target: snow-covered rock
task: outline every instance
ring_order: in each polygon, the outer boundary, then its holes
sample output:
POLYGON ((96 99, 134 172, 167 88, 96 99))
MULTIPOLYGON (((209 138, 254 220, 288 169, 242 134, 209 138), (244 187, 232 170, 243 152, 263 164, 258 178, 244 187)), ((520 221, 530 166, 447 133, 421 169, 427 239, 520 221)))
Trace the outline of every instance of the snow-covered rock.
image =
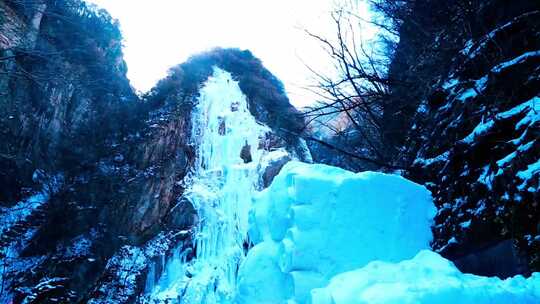
MULTIPOLYGON (((451 58, 452 64, 438 71, 441 61, 432 66, 433 76, 424 78, 431 80, 440 77, 442 84, 430 85, 426 116, 413 119, 415 124, 422 127, 418 134, 422 142, 416 160, 406 176, 413 180, 426 185, 433 195, 434 201, 439 211, 435 219, 433 249, 454 262, 463 271, 480 275, 506 277, 540 270, 540 244, 529 242, 528 236, 537 234, 540 227, 539 201, 540 197, 540 139, 538 131, 540 126, 540 36, 536 35, 540 28, 540 13, 538 6, 529 1, 517 4, 497 0, 482 4, 484 9, 471 11, 478 23, 484 25, 471 35, 470 31, 455 28, 443 30, 447 35, 461 38, 453 40, 459 44, 466 40, 465 47, 460 54, 449 51, 437 58, 451 58), (499 258, 496 263, 483 255, 486 249, 508 243, 512 244, 506 258, 499 258), (482 262, 464 263, 457 262, 472 256, 482 262), (497 17, 489 12, 495 11, 502 12, 497 17), (500 9, 507 6, 513 9, 500 9)), ((402 36, 404 45, 409 45, 408 38, 402 36)), ((421 60, 417 63, 426 70, 425 62, 421 60)), ((416 12, 429 15, 433 11, 416 12)), ((402 94, 403 101, 409 94, 402 94)), ((416 58, 409 54, 407 58, 416 58)))

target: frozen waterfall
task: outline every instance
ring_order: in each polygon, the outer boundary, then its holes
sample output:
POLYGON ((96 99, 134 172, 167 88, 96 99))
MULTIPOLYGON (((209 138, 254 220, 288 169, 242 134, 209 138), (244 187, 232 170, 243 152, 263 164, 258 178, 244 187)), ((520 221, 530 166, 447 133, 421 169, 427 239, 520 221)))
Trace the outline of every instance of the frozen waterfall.
POLYGON ((194 205, 200 218, 196 233, 196 257, 192 263, 185 263, 183 253, 176 254, 168 264, 162 277, 154 289, 152 297, 156 299, 182 299, 180 303, 232 303, 236 284, 236 276, 239 266, 245 255, 243 245, 247 238, 248 226, 248 213, 258 177, 257 170, 259 163, 265 152, 261 147, 269 128, 257 123, 249 111, 246 98, 240 89, 238 82, 232 79, 230 74, 215 67, 213 76, 209 78, 200 92, 200 96, 192 115, 192 137, 197 148, 197 157, 193 172, 188 178, 188 188, 184 194, 194 205))

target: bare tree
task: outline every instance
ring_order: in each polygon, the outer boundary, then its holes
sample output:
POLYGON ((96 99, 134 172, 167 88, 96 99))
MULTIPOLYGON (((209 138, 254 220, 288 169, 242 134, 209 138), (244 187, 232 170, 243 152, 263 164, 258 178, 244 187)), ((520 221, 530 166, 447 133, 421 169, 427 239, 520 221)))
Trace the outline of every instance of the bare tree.
MULTIPOLYGON (((354 12, 354 6, 343 6, 331 13, 331 17, 335 27, 335 33, 333 37, 324 37, 306 30, 308 36, 318 41, 328 55, 335 69, 335 76, 327 76, 308 66, 315 77, 317 83, 307 88, 321 98, 321 102, 305 111, 304 115, 308 124, 315 121, 320 122, 322 117, 334 117, 338 115, 344 115, 349 122, 350 132, 354 133, 357 139, 357 147, 335 147, 338 152, 345 153, 351 157, 374 164, 380 167, 395 168, 392 156, 388 154, 385 148, 386 141, 383 119, 391 81, 387 76, 386 70, 387 64, 384 57, 379 56, 376 46, 367 44, 362 37, 362 26, 366 24, 366 20, 354 12)), ((340 133, 336 132, 334 136, 343 136, 343 129, 340 133)))

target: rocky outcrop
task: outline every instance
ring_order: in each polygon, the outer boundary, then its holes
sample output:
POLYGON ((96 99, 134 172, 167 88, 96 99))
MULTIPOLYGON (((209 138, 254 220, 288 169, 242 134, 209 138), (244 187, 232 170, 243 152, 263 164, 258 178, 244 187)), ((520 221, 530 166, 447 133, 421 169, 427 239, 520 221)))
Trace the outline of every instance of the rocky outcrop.
POLYGON ((456 262, 462 271, 483 274, 498 275, 502 277, 518 274, 527 274, 540 269, 540 139, 540 77, 540 10, 531 3, 515 3, 506 12, 501 10, 506 5, 499 1, 484 1, 478 11, 467 17, 471 24, 491 25, 491 28, 475 28, 474 37, 465 40, 467 33, 456 31, 451 34, 443 31, 440 37, 450 35, 454 37, 455 51, 445 51, 451 59, 448 69, 437 76, 439 80, 428 93, 425 104, 421 104, 414 122, 416 127, 423 129, 419 152, 410 172, 410 177, 427 185, 433 193, 436 205, 439 209, 433 230, 435 238, 432 247, 456 262), (494 253, 486 253, 486 248, 499 248, 488 252, 501 252, 500 248, 507 248, 490 272, 476 263, 471 263, 469 259, 485 260, 494 253), (527 267, 517 266, 516 256, 525 257, 527 267), (508 249, 509 243, 516 248, 508 249))
POLYGON ((264 163, 259 170, 261 172, 260 177, 259 184, 261 189, 264 189, 270 186, 270 185, 274 179, 279 173, 285 164, 292 160, 290 156, 286 153, 275 153, 270 155, 269 159, 265 159, 264 163))
POLYGON ((465 256, 456 259, 454 262, 458 269, 462 269, 468 273, 474 273, 479 275, 493 277, 493 276, 510 277, 520 273, 527 273, 529 268, 527 258, 519 253, 514 243, 514 240, 505 240, 487 248, 479 249, 465 256))
POLYGON ((181 182, 188 169, 190 161, 189 134, 189 114, 179 108, 149 107, 135 95, 126 77, 126 67, 122 58, 120 32, 110 16, 77 0, 60 1, 5 1, 1 3, 0 96, 0 139, 3 143, 0 149, 0 216, 2 229, 7 228, 0 241, 1 280, 0 301, 42 303, 54 299, 67 303, 80 301, 95 289, 95 285, 107 282, 103 277, 111 271, 111 257, 119 255, 124 247, 134 248, 154 238, 162 231, 181 231, 194 223, 194 210, 180 207, 175 221, 169 221, 182 190, 181 182), (53 190, 47 183, 52 180, 56 182, 53 190))

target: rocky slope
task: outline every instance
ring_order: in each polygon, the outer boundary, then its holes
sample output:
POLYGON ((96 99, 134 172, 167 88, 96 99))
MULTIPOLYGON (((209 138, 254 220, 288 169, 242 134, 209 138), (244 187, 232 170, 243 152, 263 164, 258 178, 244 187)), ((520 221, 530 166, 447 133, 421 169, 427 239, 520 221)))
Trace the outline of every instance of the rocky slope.
POLYGON ((12 297, 14 302, 42 303, 55 299, 66 302, 78 300, 96 283, 109 257, 124 243, 138 242, 149 236, 139 233, 152 223, 147 218, 132 220, 131 211, 143 204, 137 195, 130 197, 130 189, 141 191, 143 185, 159 184, 157 177, 145 174, 160 156, 137 144, 152 141, 152 135, 143 133, 143 123, 138 120, 137 97, 130 88, 121 51, 121 37, 117 26, 105 12, 95 10, 78 1, 48 1, 27 3, 23 1, 3 1, 0 5, 2 16, 1 76, 0 83, 2 87, 1 106, 3 115, 0 119, 2 147, 1 198, 2 237, 0 244, 3 265, 2 278, 2 302, 12 297), (129 134, 133 128, 142 130, 138 133, 129 134))

